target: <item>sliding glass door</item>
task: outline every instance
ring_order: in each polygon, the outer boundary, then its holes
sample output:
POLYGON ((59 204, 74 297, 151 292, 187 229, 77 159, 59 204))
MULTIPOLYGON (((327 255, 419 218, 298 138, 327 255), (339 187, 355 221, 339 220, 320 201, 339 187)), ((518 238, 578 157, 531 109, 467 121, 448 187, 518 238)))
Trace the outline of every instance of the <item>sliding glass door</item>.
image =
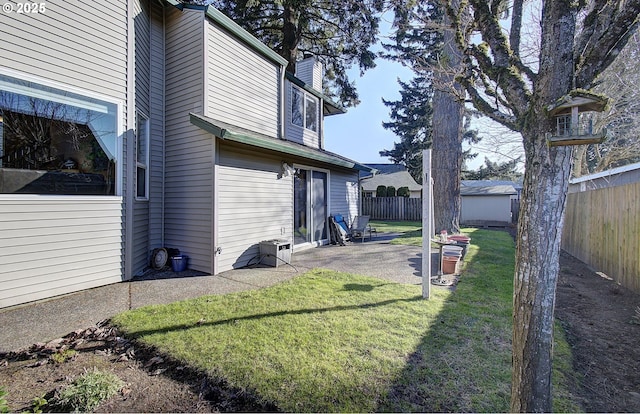
POLYGON ((310 169, 296 168, 294 178, 294 244, 298 245, 306 243, 319 243, 328 239, 327 222, 328 207, 327 207, 328 173, 310 169))

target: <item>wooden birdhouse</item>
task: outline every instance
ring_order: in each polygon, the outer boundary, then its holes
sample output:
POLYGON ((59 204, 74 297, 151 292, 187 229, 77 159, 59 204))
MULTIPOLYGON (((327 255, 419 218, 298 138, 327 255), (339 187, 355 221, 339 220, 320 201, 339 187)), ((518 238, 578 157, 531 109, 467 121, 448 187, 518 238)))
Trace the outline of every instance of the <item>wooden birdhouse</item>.
POLYGON ((547 134, 547 141, 549 146, 585 145, 603 142, 606 137, 606 128, 599 131, 594 131, 592 120, 585 115, 589 112, 600 112, 604 111, 608 103, 608 98, 585 91, 572 91, 547 107, 548 114, 554 117, 556 122, 554 131, 547 134))

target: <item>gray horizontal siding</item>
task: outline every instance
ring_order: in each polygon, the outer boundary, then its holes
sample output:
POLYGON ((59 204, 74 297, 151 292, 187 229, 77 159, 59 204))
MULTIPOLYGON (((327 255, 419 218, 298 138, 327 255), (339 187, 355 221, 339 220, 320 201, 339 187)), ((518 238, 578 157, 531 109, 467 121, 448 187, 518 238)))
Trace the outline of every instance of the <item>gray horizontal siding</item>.
POLYGON ((331 214, 340 214, 349 219, 349 224, 358 213, 359 204, 358 181, 358 176, 357 172, 348 173, 344 172, 332 171, 330 175, 330 210, 331 214))
POLYGON ((217 232, 218 247, 222 248, 222 253, 218 256, 217 271, 223 271, 244 266, 259 254, 259 241, 280 238, 292 239, 293 202, 293 185, 291 177, 279 178, 281 167, 281 160, 229 149, 222 147, 219 152, 219 166, 217 170, 218 189, 217 194, 218 227, 217 232))
MULTIPOLYGON (((150 116, 150 97, 151 57, 150 53, 151 45, 151 22, 149 12, 149 0, 135 0, 133 4, 133 21, 135 41, 134 46, 135 106, 136 110, 149 118, 149 127, 156 122, 150 116)), ((149 201, 135 201, 133 206, 133 229, 132 252, 132 271, 134 275, 142 270, 148 264, 149 250, 149 201)))
MULTIPOLYGON (((113 197, 98 198, 78 197, 21 197, 0 195, 0 308, 115 282, 122 281, 123 213, 122 199, 113 197)), ((90 94, 96 93, 125 102, 127 89, 127 1, 106 2, 74 1, 70 2, 46 2, 46 13, 32 14, 0 13, 0 69, 5 68, 78 88, 90 94)), ((122 107, 122 125, 126 124, 122 107)))
POLYGON ((123 237, 122 220, 122 201, 118 198, 93 198, 77 197, 72 200, 59 198, 46 199, 29 197, 0 199, 0 285, 0 307, 5 307, 97 286, 121 281, 122 270, 121 266, 123 237))
POLYGON ((0 65, 30 74, 61 82, 101 94, 124 100, 126 91, 127 34, 126 21, 127 6, 125 1, 109 2, 74 2, 46 2, 46 13, 34 14, 0 13, 0 54, 2 58, 0 65))
POLYGON ((165 246, 179 249, 183 253, 190 256, 189 268, 213 273, 213 194, 214 138, 189 122, 189 112, 203 113, 204 63, 204 12, 200 10, 186 10, 182 12, 174 8, 168 8, 166 16, 166 87, 165 138, 165 180, 164 187, 165 207, 164 216, 165 246))
POLYGON ((164 85, 165 67, 164 58, 165 54, 163 14, 164 10, 160 5, 152 3, 151 12, 150 41, 151 51, 150 86, 151 90, 150 99, 150 155, 149 172, 150 176, 149 189, 150 194, 149 207, 149 240, 147 248, 151 250, 163 246, 164 237, 163 214, 164 186, 164 114, 165 110, 164 103, 164 85))
POLYGON ((243 43, 234 38, 227 32, 216 26, 214 22, 209 22, 207 30, 208 54, 208 87, 208 116, 238 126, 273 137, 279 137, 279 103, 280 67, 258 54, 243 43))

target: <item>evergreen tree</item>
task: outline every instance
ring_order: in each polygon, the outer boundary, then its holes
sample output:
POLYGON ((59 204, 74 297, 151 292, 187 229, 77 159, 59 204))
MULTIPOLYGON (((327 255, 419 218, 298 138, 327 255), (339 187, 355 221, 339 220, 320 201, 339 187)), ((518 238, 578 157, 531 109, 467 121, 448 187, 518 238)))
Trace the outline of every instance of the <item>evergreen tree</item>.
POLYGON ((399 101, 388 101, 383 99, 384 105, 390 108, 390 115, 391 121, 382 123, 383 128, 393 131, 400 141, 395 143, 393 149, 380 151, 380 155, 389 158, 392 162, 405 165, 412 176, 418 183, 422 183, 422 151, 430 147, 432 115, 431 99, 432 93, 432 86, 428 77, 418 75, 406 83, 399 80, 401 97, 399 101))
POLYGON ((522 161, 520 157, 516 158, 516 159, 501 163, 491 161, 485 157, 485 164, 475 171, 463 171, 462 178, 468 180, 503 180, 516 181, 522 178, 522 173, 517 170, 518 166, 522 161))
POLYGON ((461 207, 460 188, 460 173, 463 162, 462 142, 464 135, 464 91, 456 79, 462 56, 453 38, 454 34, 448 23, 449 17, 445 14, 443 5, 438 1, 427 1, 399 0, 395 5, 395 17, 394 24, 396 30, 391 38, 393 43, 385 44, 386 57, 400 61, 428 80, 430 88, 423 96, 413 95, 418 105, 429 105, 429 134, 429 140, 412 142, 409 137, 401 138, 400 150, 405 151, 413 145, 416 150, 420 147, 429 147, 433 148, 432 166, 434 187, 438 189, 434 197, 435 228, 458 232, 461 207))

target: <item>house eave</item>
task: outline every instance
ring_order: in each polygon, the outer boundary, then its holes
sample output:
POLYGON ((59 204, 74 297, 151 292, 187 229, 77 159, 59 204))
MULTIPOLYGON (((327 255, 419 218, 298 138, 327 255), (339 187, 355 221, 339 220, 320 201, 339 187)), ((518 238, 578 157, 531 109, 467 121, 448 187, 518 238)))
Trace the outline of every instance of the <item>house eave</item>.
POLYGON ((311 87, 291 73, 286 72, 286 78, 292 83, 308 92, 317 97, 323 101, 323 106, 324 114, 327 116, 346 113, 346 110, 333 101, 328 97, 319 91, 311 87))
POLYGON ((306 147, 300 144, 263 135, 258 133, 241 130, 241 128, 226 124, 220 121, 190 112, 190 122, 194 125, 208 132, 221 139, 294 156, 309 160, 349 169, 368 172, 372 169, 364 165, 348 159, 340 157, 322 150, 306 147))

